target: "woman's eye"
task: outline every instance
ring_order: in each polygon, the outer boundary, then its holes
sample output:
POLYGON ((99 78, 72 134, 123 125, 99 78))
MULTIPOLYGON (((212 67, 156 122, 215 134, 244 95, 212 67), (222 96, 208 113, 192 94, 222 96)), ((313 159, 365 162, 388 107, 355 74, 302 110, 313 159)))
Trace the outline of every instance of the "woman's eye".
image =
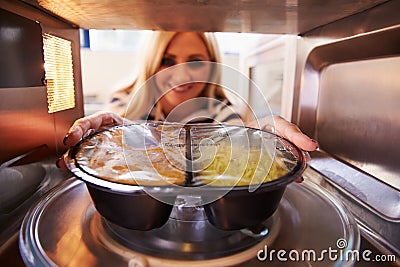
POLYGON ((175 60, 170 58, 163 58, 161 62, 161 66, 172 66, 176 64, 175 60))

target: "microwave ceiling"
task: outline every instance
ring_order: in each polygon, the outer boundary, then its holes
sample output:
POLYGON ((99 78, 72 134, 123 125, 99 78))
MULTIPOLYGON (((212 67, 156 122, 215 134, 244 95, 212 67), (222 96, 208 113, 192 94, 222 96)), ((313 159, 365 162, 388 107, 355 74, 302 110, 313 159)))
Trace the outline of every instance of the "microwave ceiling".
POLYGON ((85 29, 114 29, 147 30, 194 31, 235 32, 263 33, 272 34, 299 34, 329 23, 368 9, 387 1, 388 0, 331 0, 327 1, 315 0, 202 0, 127 0, 123 1, 101 0, 21 0, 60 17, 78 27, 85 29))

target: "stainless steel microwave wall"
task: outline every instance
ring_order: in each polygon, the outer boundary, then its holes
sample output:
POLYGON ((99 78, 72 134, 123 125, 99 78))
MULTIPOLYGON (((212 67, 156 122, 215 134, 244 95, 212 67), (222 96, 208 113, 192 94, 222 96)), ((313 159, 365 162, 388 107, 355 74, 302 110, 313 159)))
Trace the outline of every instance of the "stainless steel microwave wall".
POLYGON ((83 116, 83 103, 80 60, 80 48, 79 29, 61 20, 45 14, 30 6, 18 1, 2 1, 0 5, 1 11, 1 23, 0 27, 2 56, 1 62, 2 74, 0 84, 0 145, 1 149, 0 162, 3 162, 33 149, 41 145, 46 145, 45 149, 40 150, 26 158, 24 162, 35 161, 48 157, 54 158, 66 150, 61 141, 67 130, 76 118, 83 116), (57 112, 49 112, 50 97, 48 93, 49 89, 45 84, 43 38, 46 33, 71 42, 72 50, 73 71, 74 83, 74 107, 57 112))
POLYGON ((280 34, 300 34, 369 9, 387 2, 387 0, 378 0, 348 1, 344 0, 332 1, 306 0, 299 1, 295 0, 281 1, 277 0, 267 1, 249 0, 245 1, 239 0, 222 0, 212 1, 208 0, 170 1, 159 1, 155 0, 145 1, 132 0, 128 1, 90 1, 68 0, 61 1, 51 0, 47 1, 37 0, 25 0, 21 1, 49 12, 68 21, 73 25, 86 29, 130 29, 184 31, 213 31, 267 33, 280 34))
POLYGON ((205 0, 185 1, 46 1, 24 0, 18 1, 0 0, 0 8, 40 23, 43 32, 59 36, 72 41, 76 95, 76 108, 48 114, 45 91, 45 86, 14 88, 0 88, 0 127, 5 130, 0 137, 3 157, 10 157, 34 146, 45 143, 54 151, 59 151, 64 147, 60 144, 63 135, 73 120, 83 114, 79 54, 79 28, 92 29, 132 29, 155 30, 248 32, 298 35, 297 46, 295 84, 292 119, 307 133, 320 142, 321 150, 315 153, 310 163, 311 167, 305 174, 307 178, 330 190, 355 214, 364 237, 381 250, 400 257, 400 222, 399 131, 399 70, 400 0, 331 1, 306 0, 268 1, 232 1, 228 0, 212 1, 205 0))
MULTIPOLYGON (((374 8, 304 33, 298 43, 295 97, 293 112, 293 120, 307 133, 319 141, 321 150, 313 154, 310 166, 318 173, 324 177, 320 184, 328 188, 340 198, 356 216, 366 236, 373 236, 383 249, 400 254, 400 237, 399 233, 400 221, 400 141, 398 135, 400 131, 400 107, 398 103, 400 99, 400 79, 398 73, 400 66, 400 20, 395 11, 400 9, 400 3, 396 1, 389 1, 374 8)), ((315 172, 312 177, 318 176, 315 172)))

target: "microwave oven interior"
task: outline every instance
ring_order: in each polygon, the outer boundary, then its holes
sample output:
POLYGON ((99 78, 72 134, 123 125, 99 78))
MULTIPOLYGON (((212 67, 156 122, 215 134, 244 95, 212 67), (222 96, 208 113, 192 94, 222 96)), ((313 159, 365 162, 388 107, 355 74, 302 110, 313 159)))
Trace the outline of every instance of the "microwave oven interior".
MULTIPOLYGON (((400 81, 397 73, 400 67, 400 19, 398 15, 400 1, 394 0, 336 1, 298 0, 274 1, 210 1, 206 0, 186 1, 132 1, 24 0, 18 1, 0 0, 0 8, 39 23, 43 32, 57 35, 72 41, 73 48, 76 107, 49 115, 43 111, 56 136, 46 136, 54 143, 44 142, 57 153, 63 152, 63 146, 58 141, 74 119, 83 115, 83 106, 79 51, 79 29, 107 29, 236 32, 297 35, 296 62, 291 120, 305 132, 319 142, 320 150, 313 154, 304 178, 312 180, 339 198, 357 219, 365 242, 374 246, 383 252, 396 255, 396 266, 400 264, 400 179, 399 158, 400 106, 400 81)), ((23 152, 22 146, 17 149, 6 149, 3 161, 23 152)), ((17 96, 7 85, 0 89, 0 95, 17 96)), ((1 105, 0 116, 10 115, 9 106, 1 105)), ((36 93, 44 94, 44 85, 38 84, 36 93)), ((18 124, 9 129, 20 131, 18 124)), ((8 140, 14 141, 15 136, 7 136, 8 140)), ((26 150, 26 142, 20 142, 26 150)))

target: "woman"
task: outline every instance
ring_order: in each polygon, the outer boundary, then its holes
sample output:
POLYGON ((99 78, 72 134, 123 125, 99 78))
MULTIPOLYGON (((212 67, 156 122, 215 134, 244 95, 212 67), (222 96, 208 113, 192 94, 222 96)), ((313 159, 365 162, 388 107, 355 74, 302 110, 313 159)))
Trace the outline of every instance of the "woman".
POLYGON ((241 117, 232 110, 221 114, 222 108, 231 105, 221 85, 221 66, 218 51, 218 47, 214 35, 210 33, 203 33, 185 32, 181 33, 171 32, 155 32, 146 44, 146 48, 138 77, 131 85, 115 93, 110 104, 111 110, 131 120, 143 119, 158 120, 166 120, 168 115, 169 121, 185 121, 184 115, 179 116, 177 107, 180 107, 180 111, 192 117, 186 116, 186 120, 201 122, 228 122, 241 117), (170 117, 173 110, 175 110, 174 117, 170 117), (207 119, 199 115, 207 115, 207 119), (189 101, 195 99, 197 101, 189 101))
MULTIPOLYGON (((68 147, 75 145, 89 131, 95 131, 104 126, 123 124, 123 118, 131 120, 139 120, 143 119, 188 122, 205 122, 241 124, 243 116, 238 114, 226 96, 220 82, 221 71, 219 61, 218 48, 213 35, 209 33, 185 32, 155 32, 146 46, 146 51, 143 55, 141 69, 135 81, 129 86, 115 93, 110 103, 112 110, 116 112, 100 112, 77 120, 72 126, 64 139, 64 144, 68 147)), ((303 149, 309 151, 315 150, 318 146, 316 142, 300 132, 298 127, 277 116, 273 116, 274 128, 269 122, 271 118, 246 122, 245 125, 250 127, 268 129, 274 129, 276 133, 290 140, 303 149)), ((60 159, 56 162, 58 166, 65 168, 64 161, 60 159)))

